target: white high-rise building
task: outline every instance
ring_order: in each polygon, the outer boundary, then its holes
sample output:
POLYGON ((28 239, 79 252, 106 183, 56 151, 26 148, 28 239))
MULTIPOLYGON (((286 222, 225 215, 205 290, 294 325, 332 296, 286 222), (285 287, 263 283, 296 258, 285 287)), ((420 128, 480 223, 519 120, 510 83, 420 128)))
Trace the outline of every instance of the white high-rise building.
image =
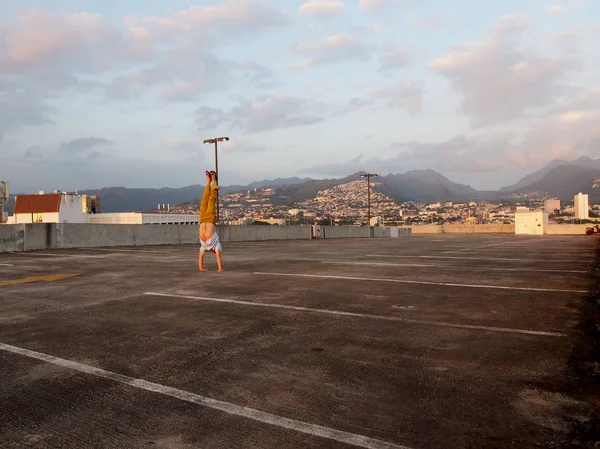
POLYGON ((580 192, 579 194, 574 197, 575 218, 580 219, 589 219, 589 209, 588 194, 584 194, 580 192))

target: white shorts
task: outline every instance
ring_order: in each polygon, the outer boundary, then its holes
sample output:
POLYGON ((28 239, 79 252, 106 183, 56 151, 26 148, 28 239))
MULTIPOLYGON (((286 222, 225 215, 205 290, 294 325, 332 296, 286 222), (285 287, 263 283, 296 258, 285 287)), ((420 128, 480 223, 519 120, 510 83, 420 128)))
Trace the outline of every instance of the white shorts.
POLYGON ((219 240, 216 230, 208 241, 204 241, 200 239, 201 246, 200 250, 202 254, 213 251, 222 251, 222 246, 219 240))

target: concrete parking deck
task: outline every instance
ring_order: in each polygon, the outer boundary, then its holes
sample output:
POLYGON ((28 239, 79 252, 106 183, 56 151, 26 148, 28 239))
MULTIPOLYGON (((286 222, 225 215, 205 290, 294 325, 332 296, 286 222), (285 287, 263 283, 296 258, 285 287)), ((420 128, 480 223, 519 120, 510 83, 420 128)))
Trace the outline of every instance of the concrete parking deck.
POLYGON ((584 447, 593 440, 596 391, 591 381, 595 342, 590 334, 598 291, 598 239, 594 237, 525 237, 506 235, 431 235, 398 240, 363 239, 225 244, 223 273, 217 273, 214 256, 207 254, 209 273, 197 272, 197 248, 190 246, 91 249, 0 254, 0 431, 2 447, 237 448, 365 448, 584 447))

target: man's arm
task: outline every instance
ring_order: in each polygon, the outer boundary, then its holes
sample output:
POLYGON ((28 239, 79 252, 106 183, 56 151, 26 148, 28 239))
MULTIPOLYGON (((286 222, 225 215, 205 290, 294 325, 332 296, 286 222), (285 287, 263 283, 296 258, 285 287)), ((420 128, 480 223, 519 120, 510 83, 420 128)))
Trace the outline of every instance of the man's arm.
POLYGON ((199 269, 200 272, 204 272, 208 271, 208 270, 204 268, 203 264, 204 254, 200 249, 199 251, 199 257, 198 261, 199 269))
POLYGON ((222 255, 220 250, 216 250, 215 252, 217 260, 218 270, 219 272, 223 272, 222 263, 222 255))

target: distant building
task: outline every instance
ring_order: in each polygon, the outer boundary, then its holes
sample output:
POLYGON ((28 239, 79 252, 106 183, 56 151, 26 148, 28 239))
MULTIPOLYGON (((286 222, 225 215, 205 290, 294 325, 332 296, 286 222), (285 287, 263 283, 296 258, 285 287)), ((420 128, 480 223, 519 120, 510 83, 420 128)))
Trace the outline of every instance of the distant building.
POLYGON ((561 209, 561 204, 560 199, 548 199, 544 201, 544 211, 548 212, 550 214, 554 214, 556 210, 560 211, 561 209))
POLYGON ((372 217, 370 220, 370 226, 381 226, 383 222, 383 221, 382 217, 378 216, 376 217, 372 217))
POLYGON ((259 219, 255 220, 258 222, 262 222, 267 223, 271 225, 282 225, 280 226, 286 225, 286 221, 283 219, 269 218, 271 219, 259 219))
POLYGON ((155 213, 129 212, 124 213, 104 213, 89 215, 86 216, 86 222, 92 224, 170 224, 195 225, 199 224, 199 214, 177 214, 155 213))
POLYGON ((575 218, 580 219, 589 219, 589 209, 588 194, 584 194, 580 192, 579 194, 574 197, 575 218))
POLYGON ((548 224, 548 213, 544 211, 538 211, 520 210, 515 213, 515 234, 540 235, 544 235, 544 229, 548 224))
POLYGON ((85 214, 96 214, 101 213, 100 198, 96 195, 91 195, 84 194, 82 197, 82 212, 85 214))
POLYGON ((64 193, 59 193, 45 194, 41 191, 40 194, 26 195, 16 195, 15 202, 11 223, 15 224, 34 223, 84 223, 88 220, 83 212, 83 199, 81 195, 75 195, 64 193))

